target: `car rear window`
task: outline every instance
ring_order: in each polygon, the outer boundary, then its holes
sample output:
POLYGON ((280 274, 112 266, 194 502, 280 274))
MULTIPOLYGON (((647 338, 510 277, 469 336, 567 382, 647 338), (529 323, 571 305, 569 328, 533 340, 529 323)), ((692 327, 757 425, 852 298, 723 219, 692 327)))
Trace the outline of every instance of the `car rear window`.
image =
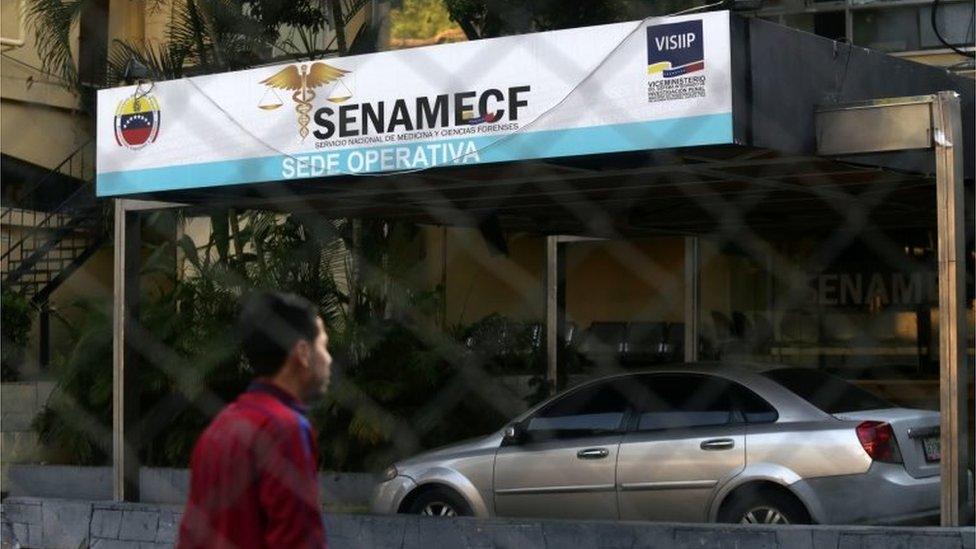
POLYGON ((875 395, 842 379, 813 369, 797 368, 787 368, 764 372, 762 375, 778 383, 825 412, 831 414, 890 408, 895 405, 875 395))

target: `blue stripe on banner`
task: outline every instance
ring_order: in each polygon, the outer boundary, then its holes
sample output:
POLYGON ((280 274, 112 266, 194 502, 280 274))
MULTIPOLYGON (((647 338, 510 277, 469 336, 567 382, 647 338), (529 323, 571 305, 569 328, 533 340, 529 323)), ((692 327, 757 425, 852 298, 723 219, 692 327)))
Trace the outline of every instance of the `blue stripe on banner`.
POLYGON ((394 141, 388 145, 320 151, 293 155, 282 155, 138 170, 101 173, 97 175, 97 194, 102 197, 160 191, 175 190, 353 174, 366 174, 454 165, 468 165, 531 159, 733 143, 732 113, 721 114, 592 127, 519 133, 507 136, 483 135, 479 130, 490 126, 465 126, 455 130, 473 132, 468 136, 416 143, 398 143, 394 141))

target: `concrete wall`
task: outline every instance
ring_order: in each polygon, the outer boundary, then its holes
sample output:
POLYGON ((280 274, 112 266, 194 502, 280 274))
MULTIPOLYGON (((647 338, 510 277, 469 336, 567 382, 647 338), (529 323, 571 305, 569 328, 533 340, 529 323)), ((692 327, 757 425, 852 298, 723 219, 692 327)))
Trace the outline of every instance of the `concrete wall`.
MULTIPOLYGON (((7 467, 3 490, 11 497, 25 497, 88 500, 107 500, 112 498, 112 480, 110 467, 94 467, 12 464, 7 467)), ((344 511, 360 511, 368 508, 376 477, 368 473, 350 473, 320 472, 319 485, 323 505, 329 510, 344 511)), ((190 472, 186 469, 142 467, 140 471, 140 484, 141 500, 146 503, 163 504, 183 504, 187 499, 190 472)))
MULTIPOLYGON (((449 229, 447 233, 446 256, 446 321, 448 325, 472 323, 492 313, 496 313, 520 320, 537 320, 543 317, 544 294, 545 242, 542 238, 523 235, 508 235, 509 255, 493 254, 478 231, 471 229, 449 229)), ((428 261, 443 262, 443 249, 435 245, 428 253, 428 261)))
MULTIPOLYGON (((663 237, 616 241, 603 241, 572 243, 567 247, 567 314, 569 320, 584 329, 594 321, 683 321, 684 265, 683 238, 663 237)), ((494 312, 520 320, 541 320, 544 316, 545 238, 520 234, 506 235, 510 255, 493 254, 478 231, 471 229, 453 229, 428 228, 425 234, 426 281, 432 289, 443 277, 446 281, 446 318, 448 324, 470 324, 494 312)), ((726 277, 714 283, 716 297, 728 291, 726 277)))
MULTIPOLYGON (((395 516, 327 514, 324 521, 330 547, 334 549, 398 547, 402 549, 440 547, 554 548, 585 547, 618 548, 704 548, 877 549, 891 547, 946 549, 972 549, 976 543, 975 529, 844 527, 808 526, 757 526, 517 519, 446 519, 399 515, 395 516)), ((28 547, 76 549, 84 544, 92 548, 124 548, 160 549, 174 545, 182 511, 176 506, 26 498, 8 498, 3 505, 5 543, 11 534, 28 547)))
POLYGON ((655 321, 682 322, 684 315, 683 305, 684 285, 684 242, 682 238, 647 238, 628 241, 582 242, 569 244, 567 248, 566 270, 567 282, 567 319, 584 328, 594 321, 655 321))
MULTIPOLYGON (((60 318, 51 318, 51 346, 50 355, 54 360, 60 355, 67 355, 72 349, 71 327, 80 328, 85 315, 78 306, 80 301, 93 302, 104 308, 105 312, 111 317, 114 273, 114 255, 111 243, 107 243, 64 281, 50 297, 50 304, 57 312, 60 318)), ((111 368, 110 364, 105 368, 111 368)))
MULTIPOLYGON (((79 146, 87 140, 90 130, 89 121, 82 115, 59 105, 53 107, 45 102, 34 102, 18 99, 3 98, 0 104, 2 115, 0 119, 0 138, 3 144, 3 153, 46 168, 54 168, 79 146)), ((5 73, 3 81, 7 82, 6 70, 16 71, 22 68, 2 57, 0 70, 5 73)), ((32 88, 48 87, 58 91, 50 95, 59 95, 61 90, 50 84, 31 84, 32 88)), ((27 84, 9 84, 2 89, 5 96, 11 86, 18 91, 27 84)))
POLYGON ((0 461, 2 465, 0 477, 6 491, 7 469, 11 464, 36 462, 42 458, 41 450, 36 433, 31 428, 31 423, 43 407, 54 388, 54 384, 49 381, 39 383, 3 383, 0 387, 0 402, 2 402, 2 413, 0 413, 0 435, 2 439, 0 446, 0 461))

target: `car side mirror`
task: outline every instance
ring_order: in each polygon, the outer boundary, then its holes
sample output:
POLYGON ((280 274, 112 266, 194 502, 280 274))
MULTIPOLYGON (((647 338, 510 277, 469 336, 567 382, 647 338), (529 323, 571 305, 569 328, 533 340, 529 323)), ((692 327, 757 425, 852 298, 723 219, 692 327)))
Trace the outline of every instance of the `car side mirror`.
POLYGON ((503 440, 504 444, 509 445, 518 445, 524 440, 525 434, 524 427, 520 424, 514 424, 505 428, 503 440))

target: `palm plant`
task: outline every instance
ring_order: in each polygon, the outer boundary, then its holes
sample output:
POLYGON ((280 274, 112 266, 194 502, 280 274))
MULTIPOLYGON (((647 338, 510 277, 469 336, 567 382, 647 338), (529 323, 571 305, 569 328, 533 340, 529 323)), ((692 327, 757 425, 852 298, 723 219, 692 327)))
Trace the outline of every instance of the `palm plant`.
POLYGON ((0 377, 3 381, 17 381, 20 368, 30 336, 32 322, 35 313, 28 299, 21 294, 11 290, 7 287, 0 292, 0 312, 3 316, 0 320, 0 377))
MULTIPOLYGON (((149 69, 152 78, 157 80, 183 77, 186 72, 201 74, 246 68, 270 60, 276 56, 299 58, 310 57, 323 53, 315 39, 331 22, 317 0, 156 0, 148 9, 159 10, 172 1, 172 15, 168 29, 161 42, 145 41, 113 40, 107 53, 106 81, 86 85, 114 85, 120 82, 130 60, 136 60, 149 69)), ((76 92, 83 89, 75 62, 76 53, 72 49, 72 28, 78 24, 84 11, 93 7, 91 0, 27 0, 26 20, 34 32, 36 46, 44 69, 57 76, 76 92)))
MULTIPOLYGON (((329 397, 315 406, 323 448, 322 465, 334 469, 355 469, 382 462, 392 445, 403 452, 465 435, 432 423, 426 436, 403 446, 390 426, 420 410, 426 397, 444 387, 454 374, 445 358, 450 352, 422 341, 401 322, 390 319, 398 305, 405 308, 430 297, 399 288, 397 271, 411 262, 403 244, 417 230, 376 221, 364 223, 252 211, 221 211, 211 214, 212 232, 202 246, 185 236, 176 242, 187 267, 178 277, 169 263, 175 243, 164 241, 151 250, 142 272, 145 281, 140 318, 139 345, 151 350, 139 368, 141 459, 149 465, 185 466, 195 438, 219 407, 241 391, 251 377, 249 367, 238 351, 232 329, 241 295, 256 289, 277 289, 301 294, 316 304, 328 327, 339 373, 329 397), (355 275, 348 245, 354 240, 369 257, 355 275), (359 285, 348 284, 359 277, 359 285)), ((85 312, 73 351, 57 366, 58 389, 35 426, 48 447, 65 449, 64 455, 51 457, 86 464, 103 464, 110 456, 112 323, 106 304, 85 302, 75 305, 85 312)), ((469 398, 461 404, 476 412, 469 426, 491 418, 469 398)))

